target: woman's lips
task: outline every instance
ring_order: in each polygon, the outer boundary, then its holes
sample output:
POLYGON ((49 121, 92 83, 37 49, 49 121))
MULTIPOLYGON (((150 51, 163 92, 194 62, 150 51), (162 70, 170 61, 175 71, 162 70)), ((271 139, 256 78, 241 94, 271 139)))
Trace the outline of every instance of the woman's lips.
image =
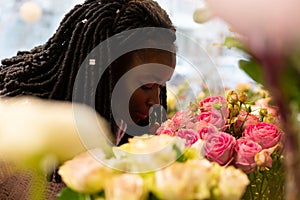
POLYGON ((141 119, 144 119, 148 117, 148 114, 144 114, 139 112, 136 112, 136 116, 141 119))

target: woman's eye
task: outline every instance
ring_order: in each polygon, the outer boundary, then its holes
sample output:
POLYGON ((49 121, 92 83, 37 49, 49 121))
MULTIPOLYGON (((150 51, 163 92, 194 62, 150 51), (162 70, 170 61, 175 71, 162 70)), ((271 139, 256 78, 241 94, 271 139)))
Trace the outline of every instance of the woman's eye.
POLYGON ((166 86, 165 82, 164 84, 160 84, 159 87, 162 88, 166 86))
POLYGON ((150 83, 148 84, 146 84, 141 87, 144 89, 152 89, 154 86, 154 84, 150 83))

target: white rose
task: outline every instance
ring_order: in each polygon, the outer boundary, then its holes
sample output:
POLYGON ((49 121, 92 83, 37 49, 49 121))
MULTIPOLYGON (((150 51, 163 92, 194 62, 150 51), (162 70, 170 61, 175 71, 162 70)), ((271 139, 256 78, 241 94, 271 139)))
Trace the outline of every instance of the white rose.
POLYGON ((242 170, 234 168, 233 166, 230 166, 226 168, 222 168, 222 170, 220 174, 219 184, 218 188, 219 188, 220 195, 220 199, 227 200, 237 200, 241 198, 245 191, 247 186, 250 182, 247 176, 242 170))

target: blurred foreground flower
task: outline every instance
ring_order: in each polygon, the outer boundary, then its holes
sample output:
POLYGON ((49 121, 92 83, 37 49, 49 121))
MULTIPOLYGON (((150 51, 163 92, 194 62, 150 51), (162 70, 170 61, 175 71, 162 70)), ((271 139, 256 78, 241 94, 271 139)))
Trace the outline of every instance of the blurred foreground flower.
POLYGON ((155 136, 151 135, 145 135, 141 136, 137 136, 133 138, 129 139, 129 142, 118 147, 113 147, 113 151, 116 159, 111 159, 111 166, 119 170, 127 172, 136 173, 141 173, 152 172, 165 167, 176 161, 181 155, 185 148, 185 140, 179 137, 172 137, 168 135, 155 136))
POLYGON ((103 189, 106 181, 107 180, 112 177, 114 171, 107 167, 94 157, 92 156, 96 154, 98 159, 105 159, 105 156, 102 150, 98 149, 94 149, 87 152, 85 152, 75 157, 74 159, 66 161, 59 169, 58 173, 62 176, 63 180, 70 188, 79 192, 86 193, 94 193, 99 191, 103 189))
POLYGON ((105 187, 105 194, 106 200, 118 200, 122 199, 139 200, 146 200, 148 196, 148 192, 145 185, 144 181, 142 177, 136 174, 120 174, 122 175, 115 176, 110 179, 107 180, 105 187))
POLYGON ((32 184, 28 185, 29 193, 29 199, 36 200, 45 199, 44 194, 46 187, 46 176, 49 177, 57 168, 60 163, 72 158, 76 155, 89 149, 101 147, 106 154, 111 154, 111 145, 110 147, 111 136, 108 123, 96 113, 93 109, 81 104, 74 104, 67 102, 44 100, 31 97, 18 97, 10 98, 0 98, 0 162, 5 168, 11 169, 9 173, 1 171, 0 175, 1 181, 14 175, 23 177, 24 176, 30 178, 32 184))
POLYGON ((237 199, 245 192, 246 187, 249 183, 247 176, 241 170, 230 167, 226 168, 211 162, 194 154, 193 147, 183 149, 185 142, 181 139, 177 141, 177 137, 173 137, 168 135, 140 136, 132 138, 130 142, 120 147, 115 147, 114 156, 109 158, 103 157, 103 152, 99 149, 87 152, 80 155, 62 165, 59 171, 68 187, 63 190, 59 197, 59 200, 66 200, 70 198, 89 198, 96 199, 101 198, 109 200, 130 199, 142 200, 153 199, 176 200, 203 199, 222 199, 226 200, 237 199), (153 162, 162 165, 158 168, 154 168, 150 171, 132 171, 133 169, 140 170, 142 166, 153 166, 153 162), (128 152, 137 153, 141 151, 143 156, 136 158, 128 152), (150 155, 158 149, 161 154, 150 155), (168 151, 161 151, 161 146, 168 151), (231 183, 238 183, 238 187, 234 185, 231 183), (166 145, 172 147, 166 149, 166 145), (148 153, 151 157, 146 157, 148 153), (170 162, 170 159, 174 159, 170 162))
POLYGON ((166 168, 159 171, 155 172, 155 187, 153 192, 159 199, 172 200, 204 199, 211 199, 234 200, 240 199, 244 193, 246 187, 249 183, 247 176, 242 171, 231 166, 227 168, 221 166, 216 163, 212 163, 205 159, 189 160, 183 163, 179 163, 177 162, 166 168))
POLYGON ((299 41, 300 37, 300 29, 298 28, 300 25, 300 12, 297 11, 300 6, 300 2, 297 0, 288 0, 284 1, 278 0, 266 0, 262 1, 258 0, 245 0, 241 1, 237 0, 228 0, 225 2, 221 2, 217 0, 206 0, 209 12, 213 15, 221 18, 227 22, 233 27, 234 31, 247 37, 246 44, 252 50, 250 51, 257 55, 262 54, 268 49, 268 51, 283 52, 292 45, 295 41, 299 41))
POLYGON ((112 138, 109 131, 108 123, 103 119, 92 109, 84 105, 67 103, 69 102, 50 101, 29 97, 22 97, 18 98, 4 98, 0 99, 0 157, 13 162, 23 167, 33 167, 39 169, 43 167, 41 170, 47 170, 47 167, 53 167, 53 161, 57 164, 72 158, 76 155, 89 149, 100 147, 109 152, 110 150, 109 142, 112 138))

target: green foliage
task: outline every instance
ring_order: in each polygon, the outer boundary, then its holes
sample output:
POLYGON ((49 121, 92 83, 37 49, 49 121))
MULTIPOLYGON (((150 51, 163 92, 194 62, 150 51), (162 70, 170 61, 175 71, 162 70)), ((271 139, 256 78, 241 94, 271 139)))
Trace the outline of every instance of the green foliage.
POLYGON ((280 89, 283 94, 284 97, 286 102, 295 103, 297 103, 298 107, 300 107, 300 75, 297 70, 296 67, 286 67, 282 73, 281 72, 280 81, 280 89))
POLYGON ((278 154, 273 154, 272 158, 273 160, 273 167, 269 168, 264 171, 256 171, 249 174, 248 175, 250 182, 242 198, 242 200, 281 200, 285 199, 284 193, 285 194, 284 188, 285 180, 285 175, 284 164, 282 156, 278 154))
POLYGON ((60 192, 56 200, 95 200, 100 197, 104 197, 104 192, 102 192, 98 194, 88 194, 80 193, 76 192, 71 189, 67 187, 60 192))
POLYGON ((246 49, 242 42, 237 38, 233 37, 226 37, 224 42, 223 45, 228 48, 231 49, 231 48, 235 48, 239 49, 243 51, 246 51, 246 49))
POLYGON ((258 63, 251 59, 248 61, 244 60, 240 60, 239 63, 239 67, 246 73, 255 81, 258 83, 262 84, 263 82, 263 76, 262 78, 263 71, 261 67, 258 63))
POLYGON ((87 199, 84 197, 87 195, 83 194, 80 194, 74 191, 69 188, 64 188, 59 194, 57 198, 57 200, 70 200, 68 199, 77 200, 83 200, 87 199))
POLYGON ((252 59, 246 47, 240 39, 241 38, 235 37, 226 37, 224 42, 223 45, 228 48, 230 49, 232 48, 236 48, 247 54, 248 60, 240 60, 239 63, 239 67, 255 81, 261 84, 263 79, 262 78, 262 74, 263 72, 261 66, 256 62, 252 59))

